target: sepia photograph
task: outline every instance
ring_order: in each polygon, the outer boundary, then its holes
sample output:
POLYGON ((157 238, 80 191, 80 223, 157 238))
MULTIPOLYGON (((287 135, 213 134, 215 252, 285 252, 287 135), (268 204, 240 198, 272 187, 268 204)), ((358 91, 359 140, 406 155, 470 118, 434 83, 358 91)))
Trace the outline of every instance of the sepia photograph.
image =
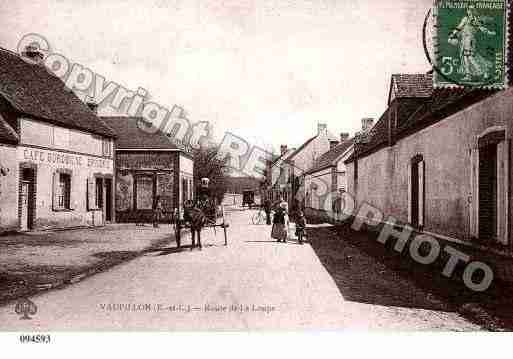
POLYGON ((513 64, 511 0, 491 0, 0 0, 0 317, 0 333, 13 333, 16 344, 50 344, 66 333, 191 333, 297 333, 346 332, 367 335, 386 333, 508 332, 513 330, 513 64))

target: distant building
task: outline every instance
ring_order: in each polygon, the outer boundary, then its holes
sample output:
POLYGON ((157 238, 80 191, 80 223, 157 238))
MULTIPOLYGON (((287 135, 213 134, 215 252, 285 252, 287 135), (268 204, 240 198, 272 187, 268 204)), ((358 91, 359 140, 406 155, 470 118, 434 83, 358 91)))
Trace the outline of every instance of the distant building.
MULTIPOLYGON (((103 225, 107 221, 113 221, 113 146, 114 132, 104 124, 88 106, 78 99, 73 92, 68 90, 60 79, 50 74, 42 64, 31 64, 8 50, 0 49, 0 231, 21 231, 103 225)), ((42 54, 33 51, 24 53, 33 60, 42 59, 42 54)))
POLYGON ((353 148, 353 139, 349 137, 349 133, 342 133, 339 142, 332 142, 332 148, 324 154, 315 162, 313 167, 304 173, 305 203, 305 214, 310 218, 327 219, 327 211, 336 210, 336 204, 340 194, 347 191, 347 181, 345 160, 349 158, 353 148))
POLYGON ((318 130, 316 135, 305 142, 295 150, 289 151, 286 146, 282 147, 281 157, 273 163, 272 168, 273 199, 276 200, 282 198, 289 203, 289 208, 293 209, 296 205, 302 205, 305 193, 304 188, 303 177, 304 173, 314 165, 316 160, 330 149, 330 141, 338 141, 333 136, 329 134, 326 124, 318 124, 318 130))
POLYGON ((175 208, 183 208, 183 201, 194 198, 193 165, 193 159, 191 155, 175 146, 167 136, 160 131, 144 131, 140 129, 146 126, 151 130, 151 126, 143 118, 133 117, 101 117, 115 132, 117 137, 115 157, 116 178, 115 203, 116 217, 118 222, 136 222, 140 221, 151 222, 153 210, 157 197, 161 199, 164 209, 163 221, 170 221, 175 208))
POLYGON ((264 180, 263 178, 260 179, 252 177, 228 177, 225 179, 226 183, 227 193, 236 194, 241 194, 245 190, 252 190, 258 193, 262 188, 264 180))
POLYGON ((513 88, 498 92, 487 90, 451 89, 433 89, 431 74, 392 75, 389 96, 388 108, 372 130, 368 143, 356 147, 355 154, 346 161, 349 177, 349 192, 355 195, 358 203, 366 202, 381 210, 387 216, 392 216, 402 223, 408 223, 418 230, 444 237, 479 243, 491 247, 500 246, 510 252, 513 247, 513 226, 512 159, 511 136, 513 129, 513 88))
POLYGON ((285 175, 286 163, 287 158, 295 152, 295 148, 290 149, 285 145, 281 145, 280 152, 280 156, 274 159, 270 164, 268 171, 270 175, 270 180, 268 180, 269 184, 271 188, 270 195, 270 200, 274 202, 282 198, 286 199, 287 193, 286 188, 288 177, 285 175))

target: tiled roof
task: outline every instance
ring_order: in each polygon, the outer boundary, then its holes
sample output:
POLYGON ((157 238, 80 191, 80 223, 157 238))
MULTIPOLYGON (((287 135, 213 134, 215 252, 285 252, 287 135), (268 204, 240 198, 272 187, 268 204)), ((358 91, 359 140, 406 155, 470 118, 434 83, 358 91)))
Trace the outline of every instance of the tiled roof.
POLYGON ((391 88, 390 90, 394 92, 395 98, 430 98, 433 92, 433 79, 432 74, 393 74, 391 80, 391 88))
POLYGON ((434 121, 440 120, 455 113, 496 93, 497 91, 474 89, 452 88, 454 89, 437 89, 434 93, 431 99, 416 111, 402 121, 398 127, 397 132, 402 134, 430 124, 434 121))
MULTIPOLYGON (((406 137, 459 111, 492 95, 497 91, 474 89, 452 88, 454 89, 439 89, 435 90, 430 98, 417 101, 403 99, 398 105, 398 121, 395 133, 395 140, 406 137)), ((359 156, 365 156, 372 153, 388 144, 388 114, 391 110, 389 106, 369 134, 368 143, 359 146, 359 156)), ((352 156, 345 162, 350 162, 354 160, 354 156, 352 156)))
POLYGON ((19 136, 16 132, 3 118, 1 114, 0 115, 0 143, 6 143, 17 144, 19 140, 19 136))
POLYGON ((298 154, 309 144, 315 139, 317 138, 317 135, 309 139, 294 151, 291 155, 287 157, 287 160, 291 160, 293 158, 298 154))
POLYGON ((74 128, 105 136, 112 137, 113 133, 73 92, 68 90, 60 79, 50 74, 44 66, 30 64, 14 53, 0 48, 0 93, 18 112, 68 128, 74 128))
POLYGON ((353 139, 349 139, 341 143, 340 143, 330 150, 319 157, 312 168, 305 173, 308 174, 314 173, 329 167, 336 164, 332 163, 347 150, 350 148, 353 143, 353 139))
POLYGON ((297 149, 293 148, 291 149, 290 149, 282 155, 276 156, 272 162, 272 166, 276 165, 280 160, 285 160, 291 155, 295 152, 295 150, 297 149))
POLYGON ((141 117, 130 117, 115 116, 111 117, 100 117, 109 127, 113 129, 116 135, 116 147, 120 149, 178 149, 178 147, 172 142, 170 138, 161 131, 154 128, 150 131, 145 131, 138 127, 138 122, 142 127, 146 124, 150 125, 141 117))

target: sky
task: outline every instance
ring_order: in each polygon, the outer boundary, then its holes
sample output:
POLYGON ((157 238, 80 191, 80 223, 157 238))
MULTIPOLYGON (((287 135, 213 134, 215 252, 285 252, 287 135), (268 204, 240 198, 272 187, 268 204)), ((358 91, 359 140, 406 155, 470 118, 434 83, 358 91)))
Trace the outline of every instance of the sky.
MULTIPOLYGON (((353 133, 361 127, 361 117, 379 118, 386 108, 389 82, 392 74, 425 72, 431 69, 422 48, 422 23, 433 0, 125 0, 52 0, 46 1, 0 0, 0 47, 15 50, 20 39, 27 33, 38 33, 48 40, 53 52, 59 52, 74 62, 87 66, 95 72, 132 90, 142 87, 148 91, 152 100, 170 109, 176 104, 185 109, 191 122, 208 121, 213 125, 215 138, 220 140, 226 131, 246 139, 249 143, 278 151, 281 143, 295 147, 317 133, 317 123, 327 123, 329 132, 337 136, 342 132, 353 133)), ((102 108, 99 114, 111 114, 108 108, 102 108)))

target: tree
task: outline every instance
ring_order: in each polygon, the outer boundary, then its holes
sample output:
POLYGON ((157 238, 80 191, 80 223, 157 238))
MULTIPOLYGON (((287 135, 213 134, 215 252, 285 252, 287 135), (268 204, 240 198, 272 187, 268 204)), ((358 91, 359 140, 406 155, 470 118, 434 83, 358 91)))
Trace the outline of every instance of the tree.
POLYGON ((194 183, 196 189, 200 184, 200 180, 207 177, 210 181, 209 186, 211 194, 217 199, 218 203, 221 203, 227 190, 227 177, 229 176, 230 170, 228 165, 229 161, 227 157, 223 159, 219 157, 218 147, 212 146, 202 147, 193 151, 194 161, 194 183))

